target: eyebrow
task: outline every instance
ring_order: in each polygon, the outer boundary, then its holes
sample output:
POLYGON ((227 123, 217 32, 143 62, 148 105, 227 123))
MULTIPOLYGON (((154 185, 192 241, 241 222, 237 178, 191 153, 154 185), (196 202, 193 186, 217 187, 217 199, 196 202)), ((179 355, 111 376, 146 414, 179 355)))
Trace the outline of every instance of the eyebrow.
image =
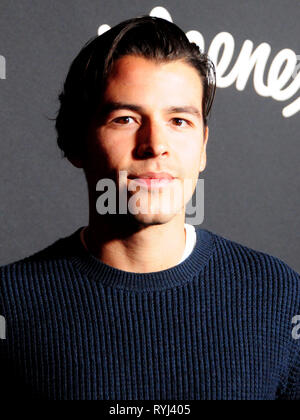
MULTIPOLYGON (((125 109, 140 113, 143 113, 144 111, 143 107, 138 105, 128 103, 118 102, 107 102, 100 108, 99 112, 101 116, 107 116, 112 112, 118 110, 125 109)), ((194 115, 197 117, 202 118, 201 113, 199 109, 193 106, 172 106, 164 109, 163 111, 168 114, 177 113, 186 113, 194 115)))

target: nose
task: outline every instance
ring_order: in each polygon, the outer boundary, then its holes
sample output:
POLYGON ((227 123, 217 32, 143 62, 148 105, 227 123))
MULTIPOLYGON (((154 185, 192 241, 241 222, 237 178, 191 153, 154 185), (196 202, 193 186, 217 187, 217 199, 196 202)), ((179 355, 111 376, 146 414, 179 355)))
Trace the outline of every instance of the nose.
POLYGON ((137 141, 135 153, 136 157, 140 159, 150 158, 154 158, 158 157, 163 158, 167 157, 169 154, 169 148, 167 138, 162 126, 160 124, 149 121, 146 121, 139 130, 137 134, 137 141))

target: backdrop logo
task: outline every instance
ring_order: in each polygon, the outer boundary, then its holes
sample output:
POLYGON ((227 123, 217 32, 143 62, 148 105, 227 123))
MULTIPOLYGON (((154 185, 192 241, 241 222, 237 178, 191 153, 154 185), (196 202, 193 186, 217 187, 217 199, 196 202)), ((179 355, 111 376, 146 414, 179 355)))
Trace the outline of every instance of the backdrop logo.
POLYGON ((297 76, 297 75, 300 70, 300 55, 295 56, 297 57, 297 64, 293 73, 292 77, 295 79, 297 76))
MULTIPOLYGON (((277 101, 286 101, 292 98, 299 91, 300 85, 300 63, 296 64, 299 58, 294 51, 288 48, 283 49, 277 53, 272 62, 268 63, 272 49, 270 45, 265 41, 254 48, 254 43, 250 40, 245 40, 242 46, 236 61, 228 73, 228 69, 232 63, 235 50, 235 41, 233 35, 227 32, 220 32, 213 39, 207 51, 209 56, 216 66, 217 83, 217 87, 225 88, 235 84, 236 89, 240 91, 244 90, 252 72, 253 74, 253 86, 256 93, 261 96, 266 97, 270 97, 277 101), (265 71, 267 78, 264 77, 265 71)), ((298 97, 282 108, 282 115, 286 118, 293 116, 300 111, 300 97, 298 97)), ((205 43, 203 35, 199 31, 191 30, 186 33, 189 40, 196 43, 202 51, 205 51, 205 43)), ((163 7, 155 7, 150 11, 150 16, 160 17, 172 22, 172 18, 168 10, 163 7)), ((99 35, 111 28, 106 23, 98 28, 98 35, 99 35)))
POLYGON ((6 324, 4 316, 0 315, 0 339, 4 340, 5 338, 6 340, 6 324))
POLYGON ((0 55, 0 79, 6 79, 6 61, 4 56, 0 55))

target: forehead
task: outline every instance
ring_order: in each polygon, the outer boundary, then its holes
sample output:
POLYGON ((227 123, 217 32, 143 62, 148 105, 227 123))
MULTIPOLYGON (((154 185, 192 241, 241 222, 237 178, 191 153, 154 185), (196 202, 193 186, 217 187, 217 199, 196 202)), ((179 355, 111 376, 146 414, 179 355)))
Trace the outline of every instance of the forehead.
POLYGON ((129 55, 121 58, 116 61, 108 78, 104 95, 104 99, 109 100, 137 100, 143 103, 159 103, 170 106, 179 105, 190 105, 201 106, 203 91, 202 81, 199 74, 195 68, 181 60, 176 60, 168 62, 159 62, 141 57, 129 55))

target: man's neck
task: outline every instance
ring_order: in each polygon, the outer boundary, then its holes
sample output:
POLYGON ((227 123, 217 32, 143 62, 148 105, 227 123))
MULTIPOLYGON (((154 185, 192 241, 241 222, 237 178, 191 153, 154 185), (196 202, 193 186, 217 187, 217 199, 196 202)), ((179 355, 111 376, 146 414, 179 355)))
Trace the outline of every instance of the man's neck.
POLYGON ((152 272, 164 270, 172 267, 179 263, 184 251, 186 238, 184 226, 184 219, 175 218, 166 223, 158 225, 148 225, 132 231, 128 230, 128 226, 123 229, 119 226, 116 230, 116 226, 109 228, 107 223, 94 224, 90 222, 88 227, 84 230, 84 241, 89 252, 106 264, 121 270, 140 273, 152 272))

